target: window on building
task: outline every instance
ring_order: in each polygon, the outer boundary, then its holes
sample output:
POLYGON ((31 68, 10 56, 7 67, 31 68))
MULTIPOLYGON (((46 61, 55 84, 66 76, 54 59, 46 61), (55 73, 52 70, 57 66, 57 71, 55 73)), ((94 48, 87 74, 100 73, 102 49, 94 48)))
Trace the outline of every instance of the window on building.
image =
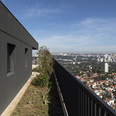
POLYGON ((28 65, 28 61, 27 56, 28 49, 26 48, 25 48, 25 67, 29 66, 28 65))
POLYGON ((7 47, 7 73, 15 71, 14 70, 14 64, 13 57, 13 53, 15 46, 16 45, 10 44, 8 42, 7 47))

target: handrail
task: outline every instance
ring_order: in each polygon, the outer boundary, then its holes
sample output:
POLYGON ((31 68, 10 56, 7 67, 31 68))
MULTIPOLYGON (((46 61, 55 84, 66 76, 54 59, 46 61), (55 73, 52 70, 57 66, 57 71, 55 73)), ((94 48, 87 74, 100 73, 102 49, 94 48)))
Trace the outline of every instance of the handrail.
POLYGON ((72 74, 57 61, 53 58, 54 60, 54 69, 56 77, 60 87, 67 110, 69 114, 69 116, 116 116, 116 111, 113 109, 105 102, 91 90, 77 78, 72 74))

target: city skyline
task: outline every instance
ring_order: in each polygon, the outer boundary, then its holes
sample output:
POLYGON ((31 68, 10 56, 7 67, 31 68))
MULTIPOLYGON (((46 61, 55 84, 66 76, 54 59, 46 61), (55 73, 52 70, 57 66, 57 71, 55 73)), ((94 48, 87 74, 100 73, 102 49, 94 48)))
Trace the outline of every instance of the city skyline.
POLYGON ((57 53, 64 52, 62 53, 75 52, 80 53, 80 52, 84 53, 88 52, 89 53, 94 52, 92 53, 99 52, 101 53, 106 52, 115 52, 116 48, 116 44, 115 46, 116 40, 116 31, 115 33, 116 27, 116 13, 115 15, 116 8, 115 6, 116 2, 115 0, 107 1, 109 0, 103 1, 94 1, 90 0, 86 1, 66 0, 48 0, 50 1, 44 0, 32 0, 34 1, 28 0, 29 1, 23 0, 18 1, 14 0, 11 1, 7 0, 2 0, 2 1, 5 5, 11 12, 31 34, 34 38, 39 44, 39 46, 40 46, 44 45, 48 47, 51 53, 57 53))

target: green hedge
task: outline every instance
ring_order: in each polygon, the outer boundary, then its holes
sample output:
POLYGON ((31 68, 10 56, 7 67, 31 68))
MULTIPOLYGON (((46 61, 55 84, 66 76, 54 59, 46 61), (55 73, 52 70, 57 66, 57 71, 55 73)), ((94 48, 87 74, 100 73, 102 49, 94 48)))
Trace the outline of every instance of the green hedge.
POLYGON ((32 83, 31 81, 32 85, 43 87, 49 84, 49 77, 48 73, 44 73, 44 74, 41 73, 35 77, 32 81, 32 83))

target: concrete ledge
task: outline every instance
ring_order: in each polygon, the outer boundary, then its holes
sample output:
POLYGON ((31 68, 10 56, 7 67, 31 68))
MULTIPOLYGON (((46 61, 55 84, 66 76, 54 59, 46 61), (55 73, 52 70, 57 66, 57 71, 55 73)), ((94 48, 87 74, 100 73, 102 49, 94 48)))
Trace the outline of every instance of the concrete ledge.
POLYGON ((37 68, 39 66, 37 65, 32 65, 32 69, 37 68))
POLYGON ((10 116, 17 105, 24 94, 31 82, 33 78, 31 76, 29 79, 19 92, 11 102, 4 111, 1 115, 2 116, 10 116))
POLYGON ((37 77, 35 76, 41 74, 37 72, 32 72, 32 76, 30 77, 37 77))

